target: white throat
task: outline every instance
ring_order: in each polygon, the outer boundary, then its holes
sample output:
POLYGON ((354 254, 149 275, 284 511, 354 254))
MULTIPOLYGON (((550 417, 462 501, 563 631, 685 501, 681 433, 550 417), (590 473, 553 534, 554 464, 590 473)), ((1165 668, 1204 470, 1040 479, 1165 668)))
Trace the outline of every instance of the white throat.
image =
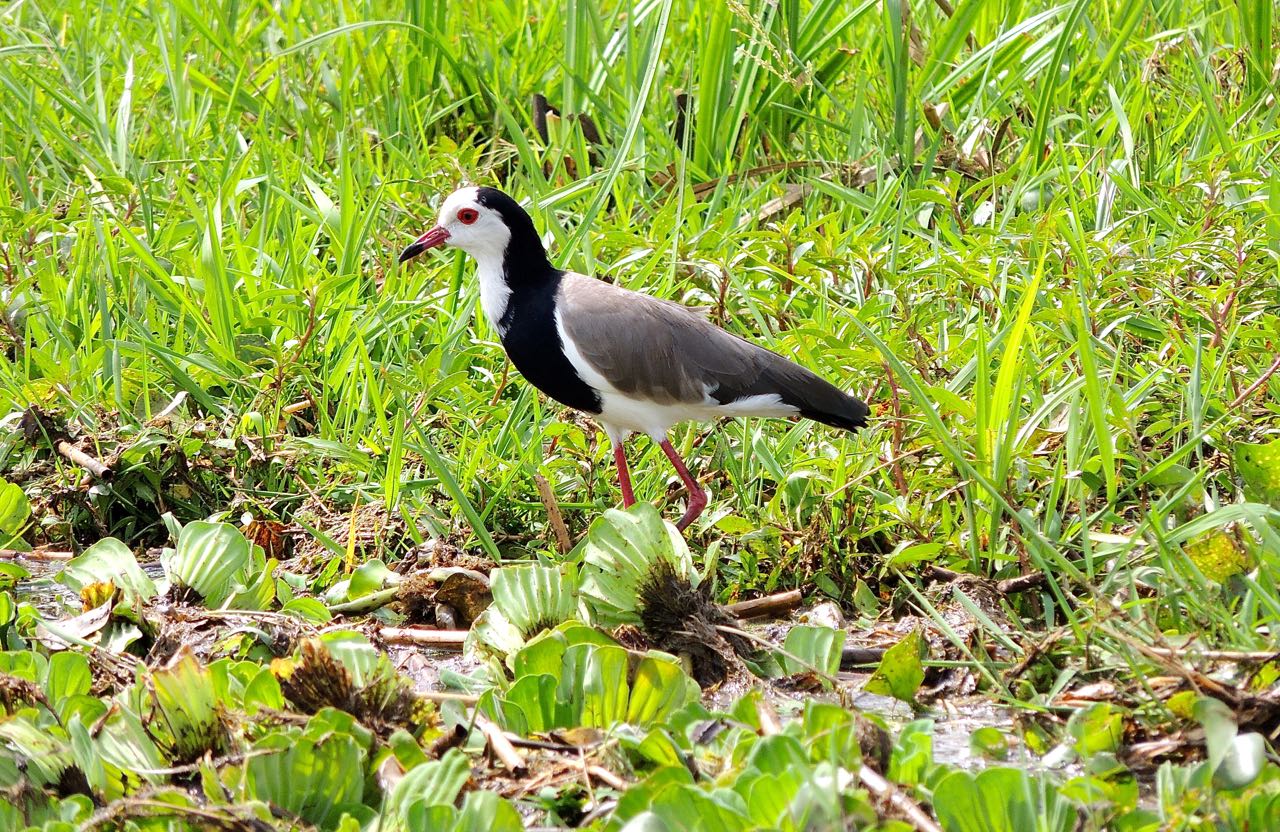
POLYGON ((505 313, 512 290, 506 281, 503 265, 503 257, 501 253, 494 256, 488 251, 481 255, 474 255, 477 262, 477 275, 479 283, 481 305, 485 315, 491 325, 501 335, 505 335, 505 327, 500 323, 505 313))
POLYGON ((505 335, 505 328, 500 323, 505 313, 512 290, 505 280, 504 263, 506 249, 509 238, 509 233, 505 239, 491 241, 487 240, 468 241, 464 248, 477 262, 477 276, 480 288, 481 305, 485 315, 492 327, 501 335, 505 335))

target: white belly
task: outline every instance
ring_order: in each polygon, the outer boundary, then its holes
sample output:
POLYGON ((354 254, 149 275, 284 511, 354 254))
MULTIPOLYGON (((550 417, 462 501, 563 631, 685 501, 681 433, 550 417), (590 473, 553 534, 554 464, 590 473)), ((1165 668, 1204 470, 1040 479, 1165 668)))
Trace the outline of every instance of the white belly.
POLYGON ((594 382, 587 382, 597 389, 603 408, 597 420, 613 441, 620 441, 633 432, 644 433, 659 443, 673 425, 687 421, 712 421, 720 418, 737 416, 784 417, 798 414, 798 409, 783 403, 777 394, 758 395, 720 404, 709 396, 702 403, 675 403, 665 404, 633 398, 611 388, 606 390, 596 386, 594 382))

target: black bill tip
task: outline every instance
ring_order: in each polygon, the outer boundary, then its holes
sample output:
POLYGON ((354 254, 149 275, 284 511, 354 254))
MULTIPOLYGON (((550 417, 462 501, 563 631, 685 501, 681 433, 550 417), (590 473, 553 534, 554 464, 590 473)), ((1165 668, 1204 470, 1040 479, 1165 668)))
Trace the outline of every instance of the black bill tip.
POLYGON ((399 255, 398 262, 402 264, 411 259, 417 256, 427 249, 427 246, 419 242, 414 242, 405 248, 399 255))

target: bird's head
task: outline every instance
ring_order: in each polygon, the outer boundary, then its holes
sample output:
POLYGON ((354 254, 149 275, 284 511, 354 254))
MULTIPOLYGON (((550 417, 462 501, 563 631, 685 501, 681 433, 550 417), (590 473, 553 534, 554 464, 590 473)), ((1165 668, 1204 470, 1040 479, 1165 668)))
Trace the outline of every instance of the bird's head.
POLYGON ((524 255, 535 251, 545 259, 545 253, 530 216, 514 199, 497 189, 486 187, 466 187, 453 192, 444 200, 436 225, 419 237, 399 254, 400 263, 409 260, 429 249, 445 245, 461 248, 479 261, 494 260, 500 263, 517 247, 524 255))

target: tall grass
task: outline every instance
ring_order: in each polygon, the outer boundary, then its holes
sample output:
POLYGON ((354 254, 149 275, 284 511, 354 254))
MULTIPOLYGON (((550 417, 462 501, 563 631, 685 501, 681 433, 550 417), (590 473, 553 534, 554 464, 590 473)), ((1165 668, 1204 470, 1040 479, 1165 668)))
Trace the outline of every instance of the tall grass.
MULTIPOLYGON (((747 424, 681 434, 717 498, 698 536, 721 542, 723 592, 812 580, 840 598, 921 558, 994 577, 1045 570, 1044 623, 1088 626, 1080 609, 1147 584, 1160 590, 1133 623, 1156 634, 1175 614, 1239 644, 1258 640, 1254 624, 1277 612, 1274 509, 1242 504, 1227 458, 1233 444, 1276 434, 1280 377, 1240 400, 1278 351, 1275 29, 1272 3, 962 0, 949 16, 930 3, 751 2, 489 3, 196 4, 186 1, 12 4, 0 19, 0 181, 10 203, 0 215, 5 291, 12 314, 0 363, 0 400, 7 412, 39 403, 96 428, 109 410, 124 424, 144 423, 182 391, 193 413, 234 433, 245 412, 284 427, 274 445, 280 464, 239 485, 249 497, 285 513, 303 488, 383 500, 424 534, 454 535, 506 558, 545 551, 534 475, 547 475, 576 530, 617 498, 598 436, 510 376, 492 332, 477 317, 471 269, 454 255, 399 269, 394 252, 431 220, 439 197, 463 180, 497 182, 527 201, 562 265, 610 273, 622 284, 712 308, 716 318, 871 398, 875 427, 851 438, 808 424, 747 424), (1262 563, 1248 601, 1229 611, 1199 593, 1180 544, 1214 528, 1238 528, 1262 563), (530 100, 539 92, 557 109, 545 141, 534 131, 530 100), (786 185, 806 186, 803 203, 759 217, 786 185), (283 408, 309 399, 307 431, 283 408), (600 146, 589 143, 580 115, 599 127, 600 146), (683 133, 675 101, 688 94, 683 133)), ((637 492, 657 500, 671 479, 660 452, 636 444, 637 492)), ((10 439, 0 452, 15 465, 22 443, 10 439)))

